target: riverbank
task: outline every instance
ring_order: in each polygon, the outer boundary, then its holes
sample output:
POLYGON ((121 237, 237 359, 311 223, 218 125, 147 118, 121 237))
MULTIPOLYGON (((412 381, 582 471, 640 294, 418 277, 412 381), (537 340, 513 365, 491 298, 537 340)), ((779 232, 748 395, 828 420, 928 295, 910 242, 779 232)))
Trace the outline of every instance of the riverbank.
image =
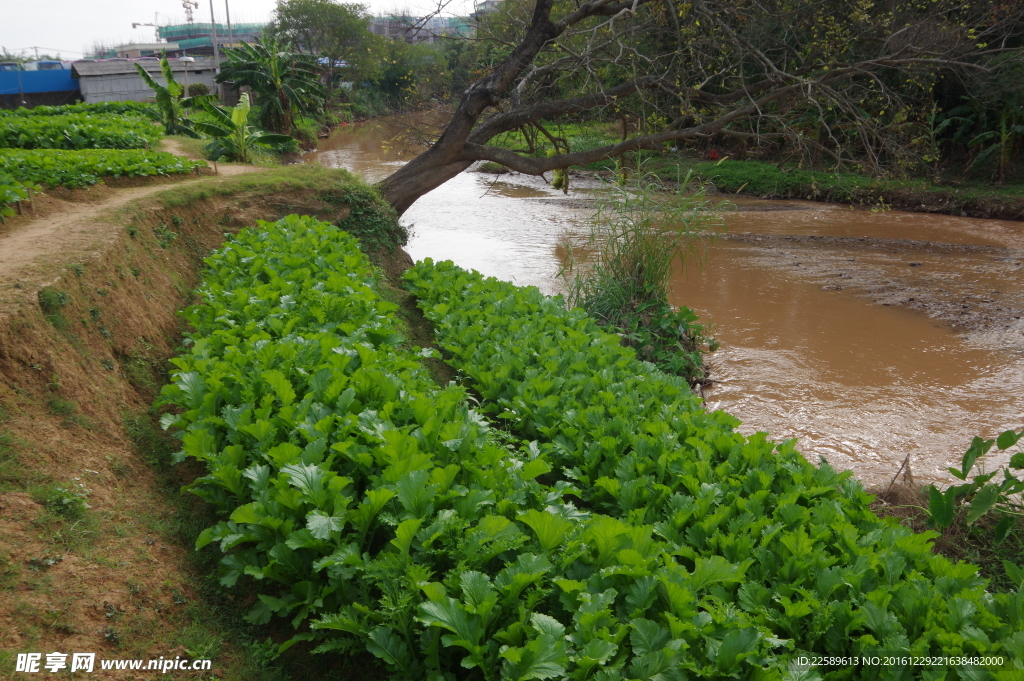
MULTIPOLYGON (((216 563, 194 549, 196 536, 207 523, 208 510, 200 500, 179 491, 198 474, 188 466, 170 467, 171 454, 182 444, 162 434, 152 404, 166 380, 167 360, 182 342, 184 325, 177 311, 190 304, 208 253, 241 227, 299 212, 342 221, 350 211, 335 193, 353 180, 344 172, 308 167, 267 169, 231 177, 223 176, 180 180, 178 184, 130 188, 96 187, 89 196, 40 202, 37 220, 13 224, 0 241, 0 586, 6 597, 0 607, 0 666, 13 671, 16 653, 92 651, 101 659, 210 658, 217 679, 306 678, 324 673, 308 671, 309 659, 293 659, 291 673, 282 673, 266 629, 255 630, 240 619, 249 606, 243 598, 226 597, 217 584, 216 563)), ((123 679, 124 672, 103 671, 96 662, 97 679, 123 679)))
MULTIPOLYGON (((891 209, 989 219, 1024 220, 1024 182, 999 185, 979 179, 969 179, 950 175, 932 178, 884 179, 848 172, 838 173, 779 166, 759 161, 730 159, 727 152, 722 152, 723 160, 712 161, 689 148, 676 151, 644 151, 626 155, 621 161, 607 160, 572 169, 578 176, 595 175, 607 180, 613 180, 617 167, 630 174, 643 170, 670 184, 678 182, 692 171, 696 180, 713 193, 769 199, 796 199, 857 205, 886 210, 891 209)), ((593 123, 555 126, 556 135, 574 151, 582 151, 618 141, 619 135, 615 124, 593 123)), ((534 156, 542 157, 552 150, 551 142, 541 137, 527 141, 518 131, 492 141, 495 145, 523 152, 530 147, 534 156)), ((483 172, 502 172, 497 164, 489 163, 481 165, 483 172)))
MULTIPOLYGON (((850 204, 886 210, 890 209, 988 219, 1024 220, 1024 185, 1009 185, 999 186, 978 182, 952 181, 939 185, 920 179, 896 180, 879 179, 847 173, 829 173, 798 169, 784 170, 770 164, 753 161, 725 161, 718 163, 702 162, 689 165, 699 180, 722 193, 748 195, 766 199, 797 199, 850 204)), ((657 174, 664 179, 673 179, 677 172, 673 166, 671 176, 664 167, 657 174)))

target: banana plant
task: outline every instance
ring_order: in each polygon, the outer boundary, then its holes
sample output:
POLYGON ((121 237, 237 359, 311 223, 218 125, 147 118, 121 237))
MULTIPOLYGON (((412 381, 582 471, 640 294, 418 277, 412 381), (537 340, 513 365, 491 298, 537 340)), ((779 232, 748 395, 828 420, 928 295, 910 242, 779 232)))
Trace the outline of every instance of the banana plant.
POLYGON ((181 109, 191 106, 194 102, 193 98, 183 97, 184 91, 183 85, 175 81, 167 58, 162 58, 160 62, 161 70, 167 86, 159 84, 140 63, 134 65, 146 85, 154 91, 156 100, 167 135, 178 134, 184 134, 195 137, 195 133, 186 120, 181 117, 181 109))
POLYGON ((227 109, 219 106, 206 99, 200 100, 200 105, 216 119, 215 123, 197 122, 193 125, 197 131, 214 138, 205 148, 212 160, 223 158, 239 161, 246 163, 250 162, 253 149, 258 145, 275 145, 287 143, 293 139, 287 135, 266 132, 252 127, 247 124, 250 108, 249 93, 243 93, 239 102, 233 109, 227 109))
POLYGON ((989 130, 982 133, 969 142, 968 147, 974 147, 988 143, 992 144, 980 152, 970 168, 975 169, 982 167, 995 161, 996 168, 994 176, 1000 184, 1004 183, 1006 171, 1010 164, 1018 140, 1024 137, 1024 123, 1018 122, 1018 118, 1024 110, 1022 106, 1014 107, 1008 106, 1000 113, 998 130, 989 130))

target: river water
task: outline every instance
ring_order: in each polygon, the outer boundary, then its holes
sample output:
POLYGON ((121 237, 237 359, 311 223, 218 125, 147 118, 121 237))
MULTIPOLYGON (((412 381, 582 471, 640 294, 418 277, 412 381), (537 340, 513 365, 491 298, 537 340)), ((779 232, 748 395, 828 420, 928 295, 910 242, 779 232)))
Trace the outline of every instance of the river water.
MULTIPOLYGON (((869 485, 887 485, 907 456, 917 481, 945 481, 974 435, 993 437, 1004 429, 1024 427, 1024 322, 1013 319, 1013 295, 1024 289, 1024 223, 886 211, 876 212, 820 203, 745 200, 725 218, 729 235, 711 244, 705 267, 676 273, 672 303, 691 307, 712 325, 722 347, 710 357, 714 385, 704 393, 708 407, 722 409, 743 420, 742 432, 768 431, 775 440, 798 438, 798 447, 812 462, 824 456, 834 467, 851 470, 869 485), (963 315, 998 309, 990 323, 951 324, 951 300, 963 315)), ((565 196, 534 177, 467 172, 418 200, 402 219, 413 228, 407 250, 413 258, 449 259, 485 274, 554 293, 560 288, 557 275, 565 241, 581 243, 586 231, 588 189, 565 196)), ((373 182, 392 172, 412 153, 394 142, 397 129, 387 120, 340 127, 305 161, 346 168, 373 182)), ((994 454, 988 468, 1006 461, 994 454)))

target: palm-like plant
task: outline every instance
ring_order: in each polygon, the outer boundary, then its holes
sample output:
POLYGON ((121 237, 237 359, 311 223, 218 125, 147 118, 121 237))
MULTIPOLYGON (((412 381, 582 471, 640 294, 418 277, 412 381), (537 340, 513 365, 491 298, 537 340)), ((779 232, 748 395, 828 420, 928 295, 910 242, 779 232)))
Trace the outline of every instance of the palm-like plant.
POLYGON ((293 140, 290 136, 265 132, 249 126, 247 122, 250 106, 248 93, 244 93, 236 106, 230 110, 218 106, 207 99, 199 100, 201 106, 216 119, 216 123, 202 122, 197 121, 194 125, 196 130, 215 139, 206 148, 211 159, 227 158, 245 163, 251 161, 252 151, 256 145, 268 145, 283 144, 293 140))
POLYGON ((192 98, 182 96, 184 92, 183 86, 175 81, 167 58, 162 58, 160 62, 162 73, 166 82, 166 86, 160 84, 137 62, 135 66, 146 85, 155 91, 156 100, 167 135, 180 134, 195 135, 190 126, 182 118, 181 109, 190 106, 193 102, 192 98))
POLYGON ((287 135, 291 133, 294 112, 309 113, 321 108, 326 95, 324 87, 320 82, 317 65, 312 57, 291 52, 290 46, 279 43, 275 40, 268 40, 261 44, 248 44, 243 41, 239 48, 225 48, 224 52, 229 61, 222 69, 217 80, 250 87, 256 96, 255 103, 260 106, 260 122, 266 130, 287 135))

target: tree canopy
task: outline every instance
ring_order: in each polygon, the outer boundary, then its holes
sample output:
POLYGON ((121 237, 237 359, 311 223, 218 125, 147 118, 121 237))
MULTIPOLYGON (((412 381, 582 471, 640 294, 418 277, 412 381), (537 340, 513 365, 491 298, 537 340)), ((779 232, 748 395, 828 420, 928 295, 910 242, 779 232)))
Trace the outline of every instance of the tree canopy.
POLYGON ((336 72, 342 62, 351 73, 360 73, 368 67, 368 49, 374 37, 368 30, 369 16, 364 5, 340 3, 329 0, 279 0, 275 12, 274 21, 268 29, 267 35, 291 44, 304 53, 323 57, 320 63, 329 91, 333 90, 336 72))
POLYGON ((476 39, 490 60, 461 95, 447 126, 428 150, 381 182, 386 198, 402 213, 418 198, 481 159, 496 162, 520 172, 536 175, 637 150, 719 135, 766 144, 777 144, 879 173, 926 153, 933 141, 933 112, 925 105, 938 78, 968 82, 1020 62, 1022 5, 981 0, 919 0, 879 3, 868 0, 628 0, 504 0, 498 13, 481 20, 476 39), (635 116, 641 127, 620 142, 586 150, 566 150, 542 159, 487 143, 497 136, 554 118, 597 113, 635 116))
POLYGON ((240 48, 224 48, 228 61, 217 77, 217 82, 232 82, 237 86, 249 86, 256 96, 256 102, 260 107, 260 121, 265 130, 290 136, 295 112, 303 113, 312 112, 323 105, 324 93, 314 59, 309 56, 293 53, 291 46, 268 37, 262 44, 249 44, 243 41, 240 48))

